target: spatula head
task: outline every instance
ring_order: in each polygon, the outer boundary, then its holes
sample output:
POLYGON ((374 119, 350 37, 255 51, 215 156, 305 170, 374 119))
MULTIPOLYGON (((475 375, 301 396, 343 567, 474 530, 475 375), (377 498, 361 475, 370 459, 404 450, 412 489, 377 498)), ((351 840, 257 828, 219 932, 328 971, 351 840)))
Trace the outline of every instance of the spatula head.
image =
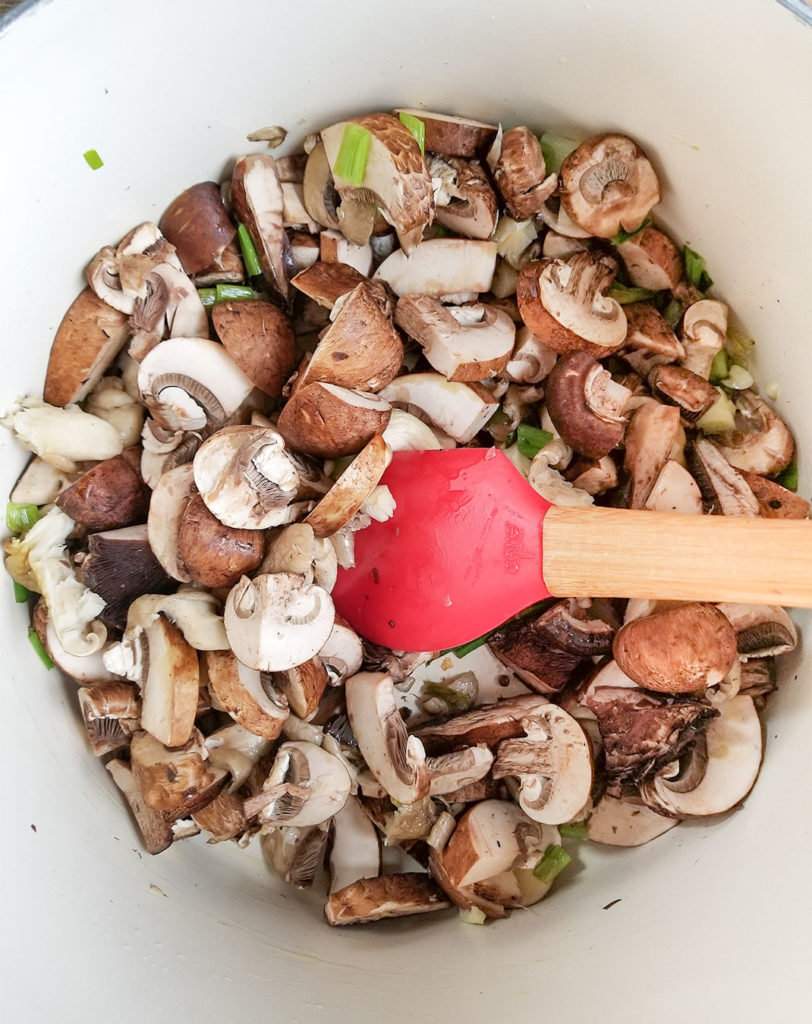
POLYGON ((496 449, 463 449, 396 453, 381 482, 391 490, 397 506, 393 517, 354 534, 356 567, 341 571, 332 595, 339 613, 365 638, 394 650, 431 651, 450 649, 484 634, 529 605, 549 595, 542 580, 542 520, 549 505, 528 484, 507 458, 496 449))

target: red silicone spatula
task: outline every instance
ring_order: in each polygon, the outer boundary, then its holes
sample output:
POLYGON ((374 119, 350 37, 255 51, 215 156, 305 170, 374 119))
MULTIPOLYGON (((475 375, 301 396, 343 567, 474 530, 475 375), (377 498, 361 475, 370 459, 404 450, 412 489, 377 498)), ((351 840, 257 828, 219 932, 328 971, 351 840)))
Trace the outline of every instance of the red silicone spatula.
POLYGON ((455 449, 438 451, 396 453, 381 482, 390 488, 397 506, 393 517, 354 534, 356 568, 340 571, 333 595, 337 610, 363 637, 396 650, 423 651, 449 649, 484 634, 532 603, 549 596, 611 596, 812 606, 812 522, 688 515, 623 509, 555 507, 539 496, 504 455, 494 449, 455 449))

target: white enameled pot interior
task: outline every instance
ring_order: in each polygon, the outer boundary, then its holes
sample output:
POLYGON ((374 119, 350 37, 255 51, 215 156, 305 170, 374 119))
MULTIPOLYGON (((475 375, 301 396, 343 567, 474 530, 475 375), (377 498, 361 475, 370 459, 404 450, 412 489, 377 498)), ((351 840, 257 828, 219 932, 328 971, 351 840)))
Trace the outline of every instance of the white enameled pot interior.
MULTIPOLYGON (((43 0, 7 23, 0 37, 0 124, 3 213, 0 404, 40 389, 49 343, 90 255, 144 219, 157 218, 168 200, 190 183, 219 175, 233 155, 261 148, 244 142, 247 131, 275 122, 288 127, 290 147, 338 115, 408 104, 580 135, 613 128, 635 135, 654 160, 666 189, 661 221, 706 256, 716 288, 758 342, 758 379, 778 383, 778 407, 797 433, 806 494, 810 477, 809 280, 812 30, 774 0, 622 0, 438 3, 434 0, 317 2, 152 0, 112 5, 93 0, 43 0), (105 164, 93 172, 81 156, 92 147, 105 164)), ((2 986, 8 1021, 263 1019, 342 1022, 554 1018, 638 1021, 808 1019, 806 980, 812 938, 811 775, 808 758, 812 708, 807 658, 795 656, 768 714, 766 763, 745 809, 711 825, 683 826, 638 851, 590 850, 544 903, 483 929, 428 917, 365 929, 329 930, 321 921, 320 901, 277 885, 254 850, 187 840, 154 859, 145 854, 120 797, 88 752, 76 715, 74 685, 41 670, 25 639, 25 610, 12 604, 10 582, 5 589, 0 650, 3 855, 2 986)), ((3 485, 7 490, 24 460, 3 431, 0 437, 3 485)))

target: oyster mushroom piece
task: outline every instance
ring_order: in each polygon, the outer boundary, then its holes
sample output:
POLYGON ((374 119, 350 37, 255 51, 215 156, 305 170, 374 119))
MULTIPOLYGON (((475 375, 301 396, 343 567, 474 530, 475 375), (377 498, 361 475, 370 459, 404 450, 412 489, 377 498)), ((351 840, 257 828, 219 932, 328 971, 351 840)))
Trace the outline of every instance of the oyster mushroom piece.
POLYGON ((451 794, 482 779, 487 776, 494 761, 494 754, 485 746, 465 748, 427 759, 426 763, 429 775, 429 796, 451 794))
POLYGON ((11 432, 25 450, 34 452, 57 469, 70 473, 74 472, 78 462, 101 461, 121 454, 123 446, 115 428, 103 419, 85 412, 75 405, 63 407, 49 406, 33 396, 18 400, 0 420, 11 432))
POLYGON ((663 467, 645 502, 645 508, 652 510, 698 515, 703 513, 702 495, 696 482, 688 471, 676 461, 669 459, 663 467))
POLYGON ((704 692, 708 688, 719 684, 731 670, 737 658, 736 633, 724 613, 712 604, 688 603, 654 613, 627 623, 616 634, 613 644, 614 656, 620 669, 642 687, 659 692, 676 694, 704 692))
POLYGON ((290 713, 286 700, 278 698, 274 691, 264 689, 259 672, 244 665, 229 651, 206 651, 203 660, 208 688, 219 709, 228 713, 237 723, 250 732, 267 740, 277 740, 290 713))
POLYGON ((556 429, 565 443, 587 457, 599 460, 622 441, 627 423, 623 411, 631 395, 630 390, 614 381, 606 370, 586 352, 573 352, 560 358, 550 373, 545 390, 546 407, 556 429))
POLYGON ((380 842, 375 827, 363 809, 357 797, 349 796, 344 806, 333 818, 332 846, 329 859, 330 873, 330 892, 337 892, 359 880, 378 877, 381 870, 381 855, 380 842))
POLYGON ((152 493, 147 524, 148 541, 153 553, 163 569, 169 576, 181 582, 190 582, 192 578, 181 561, 178 546, 178 534, 184 511, 194 495, 193 465, 186 464, 166 472, 161 476, 152 493))
POLYGON ((693 756, 701 761, 699 771, 689 772, 680 765, 675 772, 674 766, 667 766, 640 785, 640 795, 647 805, 660 814, 680 819, 711 816, 731 810, 745 798, 755 782, 760 768, 762 755, 762 736, 761 725, 752 697, 738 694, 719 706, 719 715, 709 725, 705 733, 704 750, 693 756))
POLYGON ((165 812, 172 818, 179 818, 194 812, 212 801, 223 787, 226 777, 225 771, 207 764, 205 747, 202 735, 195 728, 189 741, 180 747, 170 750, 147 732, 138 732, 133 736, 130 746, 131 769, 144 804, 153 810, 165 812))
POLYGON ((284 229, 284 195, 274 158, 268 155, 256 154, 239 158, 234 167, 231 182, 231 200, 239 220, 245 224, 256 247, 263 273, 267 281, 283 300, 287 300, 292 263, 289 239, 284 229))
POLYGON ((139 443, 145 415, 144 407, 126 391, 123 381, 119 378, 108 376, 102 378, 90 394, 85 405, 85 411, 110 423, 117 431, 125 449, 139 443))
POLYGON ((219 186, 214 181, 206 181, 187 188, 171 202, 164 212, 159 222, 159 227, 165 238, 174 246, 186 274, 197 274, 214 264, 221 256, 226 247, 235 238, 236 230, 223 205, 219 186))
POLYGON ((475 382, 450 382, 441 374, 428 372, 402 375, 396 378, 379 392, 379 397, 393 405, 417 410, 427 419, 460 444, 464 444, 472 440, 496 411, 499 403, 487 389, 475 382))
POLYGON ((324 911, 326 922, 332 926, 368 923, 389 918, 408 916, 446 909, 451 905, 427 874, 415 873, 403 873, 361 879, 329 895, 324 911))
POLYGON ((623 260, 626 270, 633 285, 655 291, 675 288, 681 279, 683 271, 683 262, 679 248, 667 235, 657 228, 650 225, 645 227, 631 238, 616 245, 616 250, 623 260))
POLYGON ((377 434, 382 434, 388 425, 391 411, 389 404, 378 396, 324 382, 314 382, 297 389, 286 404, 280 414, 277 425, 286 442, 296 450, 324 458, 332 458, 356 453, 377 434))
POLYGON ((517 281, 516 294, 520 314, 526 326, 543 344, 557 352, 583 351, 597 358, 603 358, 620 348, 626 338, 627 322, 623 307, 605 293, 617 268, 612 260, 586 252, 580 252, 566 260, 554 259, 528 263, 522 270, 517 281))
POLYGON ((499 800, 485 800, 471 807, 458 819, 456 827, 441 856, 443 867, 452 885, 462 887, 470 886, 511 869, 522 853, 517 833, 519 829, 534 826, 521 809, 511 802, 499 800))
POLYGON ((345 685, 345 695, 349 720, 360 750, 370 770, 392 799, 404 804, 411 804, 428 795, 430 782, 423 744, 414 736, 409 736, 395 701, 394 688, 391 677, 384 673, 361 672, 349 678, 345 685))
POLYGON ((77 695, 81 713, 92 751, 98 757, 110 753, 128 745, 132 734, 140 728, 141 703, 134 686, 126 683, 114 682, 79 688, 77 695))
POLYGON ((786 424, 764 400, 754 392, 748 390, 740 393, 736 398, 735 403, 737 416, 736 429, 728 433, 717 435, 715 439, 717 445, 728 462, 737 469, 765 476, 774 476, 783 471, 792 460, 795 450, 794 439, 786 424))
POLYGON ((98 463, 62 492, 56 499, 56 504, 77 523, 89 530, 96 531, 126 527, 141 521, 146 517, 149 498, 139 472, 140 454, 137 449, 130 449, 123 453, 98 463))
POLYGON ((198 656, 178 628, 161 613, 144 629, 141 638, 145 651, 142 658, 143 674, 140 681, 142 702, 141 727, 158 741, 168 747, 179 747, 187 743, 192 735, 197 709, 200 683, 198 656))
POLYGON ((739 658, 744 662, 757 658, 763 658, 789 653, 796 648, 798 641, 798 629, 784 608, 776 606, 723 603, 716 606, 730 622, 736 632, 736 642, 739 658))
POLYGON ((554 173, 547 176, 544 158, 539 140, 525 125, 510 129, 502 135, 500 154, 493 169, 494 179, 511 217, 517 220, 524 220, 539 212, 558 186, 558 175, 554 173))
POLYGON ((435 238, 424 241, 407 253, 404 249, 397 250, 384 260, 373 276, 383 281, 399 296, 410 295, 426 295, 437 298, 465 293, 481 293, 490 291, 496 264, 497 244, 491 241, 445 238, 435 238))
POLYGON ((747 517, 757 517, 760 511, 758 500, 742 474, 730 465, 720 450, 706 439, 699 438, 686 448, 686 458, 688 466, 700 489, 705 504, 712 514, 733 515, 747 517))
POLYGON ((245 577, 230 591, 225 605, 224 625, 233 653, 248 667, 267 672, 283 671, 302 664, 314 656, 327 640, 334 622, 334 607, 329 594, 319 586, 305 583, 300 576, 288 573, 261 574, 252 580, 245 577))
POLYGON ((679 820, 671 816, 667 817, 657 813, 644 804, 625 798, 618 798, 606 793, 596 805, 587 822, 587 836, 591 841, 606 845, 620 847, 635 847, 647 843, 665 833, 678 824, 679 820))
POLYGON ((222 345, 206 339, 192 338, 172 338, 155 347, 142 361, 138 374, 138 385, 142 399, 156 421, 166 430, 211 432, 219 427, 238 409, 251 393, 254 385, 232 360, 222 345))
POLYGON ((450 381, 480 381, 499 374, 505 367, 512 352, 515 338, 515 326, 507 313, 489 306, 480 304, 458 307, 446 307, 438 300, 429 296, 405 296, 398 301, 395 313, 395 323, 419 342, 429 363, 450 381))
POLYGON ((79 402, 86 398, 126 343, 129 333, 125 314, 107 304, 87 287, 79 295, 65 313, 52 342, 43 390, 43 400, 51 406, 64 406, 79 402))
POLYGON ((317 261, 306 269, 299 272, 291 281, 292 286, 323 307, 332 310, 338 299, 352 291, 364 280, 364 276, 354 268, 344 263, 317 261))
POLYGON ((560 194, 562 207, 576 224, 599 238, 612 238, 621 231, 633 232, 639 228, 654 206, 660 202, 661 194, 658 178, 651 164, 640 147, 629 138, 619 134, 607 133, 592 137, 581 144, 564 159, 560 170, 561 182, 560 194))
POLYGON ((441 182, 439 192, 435 189, 436 219, 439 224, 462 237, 483 240, 490 239, 495 229, 498 217, 498 203, 484 168, 477 163, 451 157, 446 159, 436 156, 431 159, 429 166, 433 184, 437 181, 441 182))
POLYGON ((351 785, 350 775, 340 759, 313 743, 305 741, 284 742, 278 749, 273 766, 261 792, 245 801, 244 808, 247 819, 257 818, 261 825, 283 825, 300 827, 318 825, 328 820, 341 810, 350 795, 351 785))
POLYGON ((230 302, 217 302, 212 309, 212 324, 223 346, 234 362, 256 388, 274 398, 281 397, 283 385, 296 365, 295 338, 288 317, 280 308, 269 302, 257 298, 230 302))
POLYGON ((631 479, 631 487, 628 506, 633 509, 644 508, 649 497, 666 463, 670 457, 680 429, 680 412, 677 407, 648 402, 635 410, 626 429, 624 463, 631 479))
POLYGON ((542 823, 556 825, 570 821, 580 813, 588 803, 592 787, 592 759, 589 741, 579 723, 559 706, 549 704, 521 722, 526 738, 505 739, 499 744, 493 768, 493 778, 518 777, 520 784, 518 804, 529 817, 542 823))
POLYGON ((653 394, 664 403, 677 406, 680 410, 682 417, 689 423, 694 423, 716 402, 719 396, 715 388, 704 378, 683 367, 674 365, 661 365, 652 370, 648 377, 648 382, 653 394))
POLYGON ((243 575, 254 572, 261 564, 264 554, 265 539, 261 530, 230 527, 224 524, 210 512, 200 494, 194 494, 186 504, 180 518, 176 542, 179 562, 192 582, 213 589, 233 586, 243 575))
POLYGON ((466 118, 427 111, 416 108, 397 108, 395 114, 405 113, 422 121, 425 127, 425 148, 427 152, 448 156, 469 158, 485 156, 497 135, 498 126, 466 118))
POLYGON ((306 518, 305 522, 312 527, 314 534, 319 538, 329 537, 338 532, 358 511, 373 491, 391 460, 391 453, 380 435, 376 435, 363 448, 306 518))
POLYGON ((683 318, 682 341, 685 352, 681 365, 707 380, 716 354, 723 348, 727 330, 728 308, 724 303, 715 300, 703 299, 688 306, 683 318))
POLYGON ((429 171, 418 144, 407 128, 392 114, 374 113, 356 118, 349 122, 340 122, 322 130, 321 137, 337 191, 344 201, 353 198, 367 199, 371 195, 385 212, 390 223, 395 227, 402 248, 408 253, 421 241, 424 228, 431 224, 434 214, 433 196, 429 171), (335 175, 335 166, 347 124, 358 124, 369 132, 369 147, 360 189, 335 175))
POLYGON ((527 694, 484 705, 439 723, 435 722, 419 727, 414 733, 429 754, 435 756, 468 747, 474 747, 484 744, 493 750, 502 740, 523 735, 522 720, 549 704, 548 698, 535 694, 527 694))

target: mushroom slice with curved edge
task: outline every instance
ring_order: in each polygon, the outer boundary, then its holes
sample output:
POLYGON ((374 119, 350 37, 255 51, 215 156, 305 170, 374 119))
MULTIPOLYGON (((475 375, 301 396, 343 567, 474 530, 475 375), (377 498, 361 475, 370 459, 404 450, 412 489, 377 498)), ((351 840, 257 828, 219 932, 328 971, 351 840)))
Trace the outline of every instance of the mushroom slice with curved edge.
POLYGON ((612 380, 611 375, 587 352, 573 352, 560 358, 550 373, 545 390, 546 409, 564 442, 582 454, 594 459, 602 458, 622 441, 627 425, 623 412, 631 393, 628 389, 612 380))
POLYGON ((348 222, 346 215, 347 209, 354 209, 356 205, 351 201, 345 201, 339 209, 339 216, 342 223, 342 230, 338 231, 329 230, 321 232, 319 239, 319 257, 322 262, 328 263, 333 262, 350 266, 365 278, 371 273, 373 260, 371 245, 367 241, 375 216, 375 205, 361 205, 361 209, 365 212, 362 228, 348 222), (360 244, 350 240, 357 237, 360 244))
POLYGON ((416 373, 399 376, 379 392, 379 396, 393 405, 419 410, 425 417, 460 444, 465 444, 473 439, 498 409, 498 402, 489 391, 476 382, 451 382, 439 373, 416 373))
POLYGON ((148 806, 144 800, 139 786, 135 779, 134 772, 126 762, 115 758, 106 763, 105 768, 110 774, 115 784, 125 797, 139 830, 146 851, 152 855, 157 855, 167 849, 175 839, 171 817, 148 806))
POLYGON ((349 796, 344 806, 333 818, 332 846, 329 859, 331 882, 330 893, 339 891, 361 879, 378 877, 381 870, 381 854, 380 843, 376 829, 363 809, 357 797, 349 796))
POLYGON ((625 241, 617 243, 615 248, 623 260, 626 270, 633 285, 655 291, 675 288, 681 279, 683 271, 683 260, 679 249, 673 241, 658 228, 648 225, 625 241))
POLYGON ((260 760, 270 752, 273 742, 258 736, 234 722, 216 730, 204 739, 210 765, 229 773, 232 779, 226 789, 227 793, 232 794, 243 786, 260 760))
POLYGON ((794 456, 795 446, 793 436, 783 421, 767 403, 753 391, 743 391, 736 398, 737 428, 728 433, 717 435, 715 441, 727 461, 737 469, 765 476, 774 476, 786 469, 794 456))
POLYGON ((92 752, 98 757, 110 753, 128 745, 132 734, 140 728, 141 703, 133 686, 127 683, 114 682, 79 688, 78 693, 79 704, 92 752))
POLYGON ((753 493, 758 503, 760 515, 765 518, 801 519, 810 518, 810 502, 777 482, 760 475, 746 471, 741 471, 742 476, 753 493))
POLYGON ((344 263, 317 261, 311 266, 299 272, 291 281, 292 286, 324 308, 332 309, 340 297, 352 291, 365 279, 355 268, 344 263))
POLYGON ((334 926, 368 923, 389 918, 408 916, 446 909, 451 905, 427 874, 417 873, 402 873, 361 879, 329 895, 324 911, 325 919, 329 925, 334 926))
POLYGON ((602 359, 620 348, 626 338, 627 328, 626 316, 620 304, 605 294, 616 268, 613 260, 581 251, 567 260, 545 260, 526 264, 519 276, 516 289, 517 302, 523 322, 543 344, 557 352, 583 351, 602 359))
POLYGON ((494 703, 480 706, 440 723, 432 723, 419 727, 414 734, 421 742, 428 753, 434 756, 468 747, 475 747, 483 744, 494 749, 502 740, 523 735, 522 720, 549 704, 548 698, 535 694, 527 694, 498 701, 494 703))
POLYGON ((727 331, 728 307, 723 303, 715 300, 703 299, 689 306, 683 317, 682 340, 685 351, 682 365, 705 379, 709 377, 712 364, 717 353, 723 348, 727 331))
POLYGON ((222 345, 206 339, 188 338, 172 338, 155 347, 142 361, 138 374, 138 386, 143 400, 155 420, 167 430, 212 432, 222 425, 250 395, 254 385, 235 364, 222 345))
POLYGON ((239 158, 234 167, 231 182, 231 200, 238 218, 245 224, 256 247, 263 273, 271 287, 286 301, 288 294, 292 259, 288 237, 284 229, 284 194, 273 157, 262 153, 239 158))
POLYGON ((498 748, 493 768, 494 779, 517 776, 520 782, 519 805, 530 818, 543 823, 557 825, 570 821, 580 813, 589 801, 592 785, 592 757, 589 742, 583 730, 576 720, 561 708, 551 704, 535 712, 521 722, 526 738, 503 739, 498 748))
POLYGON ((136 298, 133 311, 129 321, 131 332, 128 354, 138 362, 168 335, 172 337, 208 337, 208 317, 196 287, 189 277, 173 265, 166 263, 158 266, 146 277, 144 284, 144 296, 136 298))
POLYGON ((198 274, 216 262, 237 233, 223 205, 219 186, 214 181, 206 181, 189 187, 174 199, 165 210, 159 222, 159 227, 166 239, 174 246, 186 274, 198 274))
POLYGON ((631 487, 628 506, 633 509, 643 509, 665 465, 669 459, 680 428, 680 412, 677 407, 648 402, 635 410, 626 429, 624 463, 631 479, 631 487))
POLYGON ((212 309, 212 323, 219 339, 234 362, 252 383, 264 393, 274 398, 281 397, 283 386, 296 364, 295 340, 293 330, 285 313, 272 303, 259 299, 250 299, 230 302, 217 302, 212 309))
POLYGON ((137 450, 133 449, 96 464, 57 497, 56 504, 77 523, 92 531, 96 531, 120 528, 142 521, 146 517, 149 499, 138 469, 140 458, 137 450))
POLYGON ((762 737, 761 724, 752 699, 748 696, 738 695, 719 706, 719 716, 711 722, 705 733, 706 759, 703 773, 689 786, 681 766, 675 777, 672 767, 668 766, 641 784, 640 794, 646 804, 658 813, 681 819, 711 816, 731 810, 745 798, 754 784, 760 768, 762 753, 762 737))
POLYGON ((395 313, 395 323, 419 342, 429 363, 450 381, 480 381, 496 375, 504 369, 512 352, 515 338, 515 326, 507 314, 500 310, 481 304, 458 307, 446 307, 438 300, 429 296, 403 296, 398 302, 395 313))
POLYGON ((250 732, 269 740, 277 739, 289 714, 287 702, 274 699, 263 687, 260 673, 244 665, 229 651, 207 651, 204 655, 204 664, 209 690, 220 709, 226 711, 237 723, 250 732))
POLYGON ((254 572, 263 561, 265 540, 262 530, 237 528, 225 525, 210 512, 200 494, 195 494, 186 504, 181 515, 176 539, 179 563, 183 566, 191 582, 213 589, 233 586, 245 574, 254 572))
POLYGON ((419 145, 406 127, 393 114, 373 113, 327 127, 321 131, 321 137, 337 190, 343 199, 375 197, 396 230, 402 247, 408 254, 421 240, 424 228, 431 224, 434 214, 431 178, 419 145), (360 189, 336 175, 335 168, 343 138, 349 125, 359 125, 369 133, 369 145, 360 189))
POLYGON ((46 403, 55 406, 64 406, 82 401, 94 387, 127 341, 129 333, 125 314, 107 304, 90 289, 85 288, 67 310, 57 330, 51 347, 44 385, 43 398, 46 403))
POLYGON ((39 456, 34 456, 19 476, 10 493, 9 500, 15 503, 22 504, 46 505, 54 503, 59 495, 77 479, 77 471, 70 472, 59 470, 39 456))
POLYGON ((676 405, 687 422, 693 423, 701 417, 717 400, 719 396, 715 388, 704 378, 681 366, 669 365, 661 365, 652 370, 648 377, 648 382, 653 394, 664 403, 676 405))
POLYGON ((191 577, 180 559, 178 544, 178 534, 184 511, 194 495, 193 466, 187 463, 163 474, 153 490, 149 508, 147 527, 149 544, 155 556, 167 574, 180 582, 191 582, 191 577))
POLYGON ((483 778, 489 773, 494 760, 494 754, 486 747, 469 747, 427 759, 426 764, 429 775, 429 796, 450 794, 483 778))
POLYGON ((283 671, 302 664, 314 656, 328 638, 334 621, 334 607, 328 593, 320 587, 305 583, 300 576, 288 573, 262 574, 250 580, 245 576, 230 592, 226 602, 224 618, 225 630, 234 653, 246 666, 262 671, 283 671))
POLYGON ((493 241, 445 238, 435 238, 424 241, 409 253, 402 249, 394 252, 382 262, 373 276, 389 285, 396 295, 427 295, 438 298, 463 293, 481 293, 490 291, 496 264, 497 246, 493 241))
POLYGON ((207 765, 205 758, 206 750, 202 735, 195 728, 190 739, 181 747, 170 750, 145 731, 135 733, 130 744, 130 754, 133 776, 146 806, 153 810, 165 812, 175 818, 185 816, 208 804, 222 790, 226 777, 226 771, 207 765))
POLYGON ((318 262, 320 257, 320 247, 318 239, 308 233, 300 231, 288 231, 291 248, 292 262, 292 273, 297 274, 306 270, 318 262))
POLYGON ((564 474, 566 480, 573 485, 576 489, 584 491, 593 497, 616 487, 618 483, 618 477, 617 468, 612 458, 608 455, 598 460, 591 460, 579 457, 570 464, 564 474))
POLYGON ((332 458, 356 453, 377 434, 382 434, 388 425, 391 409, 388 403, 376 395, 323 382, 314 382, 297 389, 285 405, 278 419, 278 428, 287 443, 296 450, 324 458, 332 458))
POLYGON ((163 614, 159 614, 143 631, 145 673, 141 681, 142 704, 141 727, 166 747, 177 747, 186 744, 191 737, 197 710, 200 680, 197 654, 180 632, 163 614))
POLYGON ((116 645, 108 641, 92 654, 80 655, 70 654, 62 647, 51 620, 45 600, 41 597, 34 607, 32 615, 32 624, 47 653, 58 668, 67 676, 79 684, 89 684, 96 685, 106 683, 121 682, 121 676, 107 667, 104 661, 104 654, 116 645))
POLYGON ((453 883, 445 867, 444 858, 445 849, 441 850, 430 847, 429 852, 429 874, 435 879, 442 890, 456 906, 465 911, 475 910, 486 918, 499 919, 507 917, 504 906, 486 897, 480 890, 480 886, 461 886, 453 883))
MULTIPOLYGON (((382 435, 384 440, 392 451, 415 451, 438 450, 444 447, 430 426, 410 413, 396 408, 391 410, 389 422, 382 435)), ((449 443, 454 444, 453 440, 449 438, 449 443)))
POLYGON ((334 549, 328 541, 316 538, 311 526, 305 523, 293 523, 281 529, 268 542, 266 555, 261 567, 262 572, 286 572, 297 573, 305 578, 307 582, 314 582, 329 592, 334 588, 337 572, 337 563, 334 549))
POLYGON ((702 495, 696 482, 688 471, 676 461, 669 459, 663 467, 645 503, 645 508, 658 511, 677 512, 681 514, 697 515, 703 513, 702 495))
POLYGON ((736 632, 736 643, 739 656, 742 661, 788 653, 794 650, 798 642, 798 631, 794 623, 784 608, 776 606, 723 603, 716 606, 730 622, 736 632))
MULTIPOLYGON (((623 346, 623 357, 628 364, 644 378, 654 367, 675 362, 685 357, 684 348, 667 322, 654 306, 645 302, 636 302, 624 306, 627 323, 627 333, 623 346)), ((714 392, 714 399, 718 396, 714 392)))
POLYGON ((759 517, 759 503, 743 475, 730 465, 720 450, 706 439, 699 438, 686 447, 686 458, 688 466, 700 489, 705 504, 711 513, 716 514, 750 517, 759 517))
POLYGON ((261 825, 313 826, 325 822, 341 810, 350 795, 351 779, 342 761, 313 743, 301 741, 283 743, 277 751, 273 766, 261 792, 245 801, 245 813, 248 820, 257 817, 261 825))
POLYGON ((266 859, 284 882, 300 889, 308 888, 312 885, 323 862, 330 835, 330 822, 324 822, 319 825, 302 827, 285 825, 264 828, 260 835, 260 846, 266 859))
POLYGON ((328 674, 319 656, 314 656, 301 664, 282 672, 274 673, 272 679, 274 685, 287 700, 293 713, 301 719, 308 719, 317 709, 328 684, 328 674))
POLYGON ((546 174, 545 161, 539 140, 525 125, 511 129, 503 134, 500 153, 493 170, 495 182, 504 200, 511 217, 520 220, 531 217, 538 212, 558 186, 558 174, 546 174))
POLYGON ((340 201, 323 143, 319 140, 308 156, 303 175, 303 203, 310 218, 326 229, 339 229, 338 208, 340 201))
POLYGON ((635 847, 647 843, 668 831, 679 823, 679 819, 663 816, 644 804, 635 802, 627 798, 618 798, 606 793, 596 805, 587 822, 587 838, 600 844, 619 847, 635 847))
POLYGON ((376 435, 358 454, 304 521, 311 526, 317 538, 328 537, 340 530, 355 514, 377 485, 391 459, 391 453, 380 435, 376 435))
POLYGON ((536 384, 544 380, 554 367, 557 357, 557 353, 543 344, 526 326, 521 326, 516 333, 516 342, 514 350, 505 368, 505 376, 512 381, 521 384, 536 384))
POLYGON ((75 405, 63 407, 50 406, 33 396, 20 399, 0 418, 0 422, 10 430, 23 449, 34 452, 50 464, 66 472, 74 472, 78 462, 101 461, 121 454, 123 446, 115 428, 103 419, 85 412, 75 405))
POLYGON ((435 188, 436 221, 444 227, 463 237, 484 240, 490 239, 495 229, 498 217, 498 202, 484 169, 477 163, 453 157, 445 159, 436 155, 430 160, 429 165, 433 186, 436 180, 441 183, 439 189, 435 188))
POLYGON ((363 644, 359 635, 337 614, 331 633, 318 653, 318 655, 325 667, 330 685, 336 686, 359 671, 363 662, 363 644))
POLYGON ((427 795, 429 790, 429 776, 423 744, 414 736, 409 736, 396 704, 392 679, 385 673, 361 672, 349 678, 345 685, 345 695, 349 720, 360 750, 370 770, 392 799, 404 804, 411 804, 427 795))
POLYGON ((620 134, 604 133, 586 140, 565 158, 561 167, 561 204, 571 219, 579 226, 600 238, 612 238, 621 231, 632 232, 637 230, 651 210, 661 199, 660 185, 654 169, 642 150, 629 138, 620 134))
POLYGON ((133 313, 136 298, 145 296, 145 281, 149 274, 162 263, 168 263, 182 270, 173 246, 165 240, 157 226, 147 221, 134 229, 116 247, 104 246, 86 268, 85 275, 89 285, 96 295, 110 306, 129 316, 133 313))
POLYGON ((674 694, 704 692, 707 688, 719 684, 731 670, 737 656, 736 633, 724 613, 712 604, 690 603, 662 610, 627 623, 616 634, 613 645, 614 656, 620 669, 645 689, 674 694))
POLYGON ((421 121, 425 128, 425 151, 447 156, 471 158, 484 156, 496 138, 498 126, 467 118, 431 112, 416 108, 396 108, 395 114, 406 114, 421 121))
POLYGON ((453 886, 467 887, 511 869, 522 853, 517 831, 527 826, 533 829, 533 824, 521 809, 511 802, 498 800, 486 800, 471 807, 458 819, 456 828, 442 854, 442 864, 453 886))

